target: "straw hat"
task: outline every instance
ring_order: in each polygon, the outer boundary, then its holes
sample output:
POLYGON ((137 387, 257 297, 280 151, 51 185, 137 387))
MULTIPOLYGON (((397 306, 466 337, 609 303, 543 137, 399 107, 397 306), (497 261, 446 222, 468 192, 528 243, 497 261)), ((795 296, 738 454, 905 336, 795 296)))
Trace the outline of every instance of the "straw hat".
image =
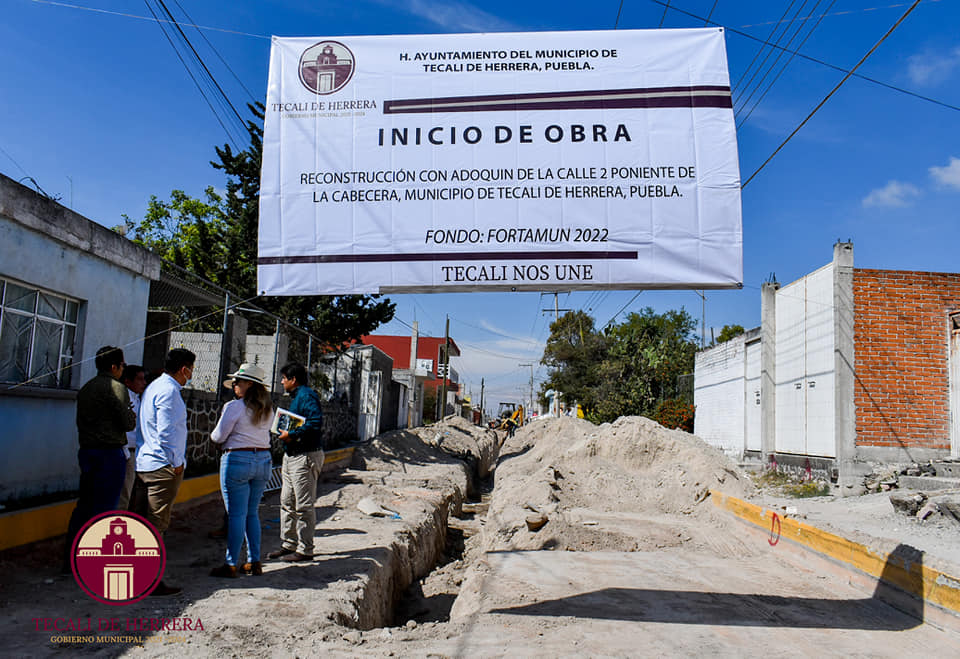
POLYGON ((246 380, 266 386, 266 374, 257 364, 243 363, 236 372, 228 375, 228 379, 224 381, 223 386, 227 388, 231 388, 234 379, 240 379, 246 380))

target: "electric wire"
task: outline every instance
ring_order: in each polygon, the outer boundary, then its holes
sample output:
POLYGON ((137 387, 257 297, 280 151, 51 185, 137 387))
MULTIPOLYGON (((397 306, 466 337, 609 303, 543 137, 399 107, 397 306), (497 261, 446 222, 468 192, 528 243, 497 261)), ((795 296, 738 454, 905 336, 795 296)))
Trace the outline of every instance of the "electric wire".
MULTIPOLYGON (((753 97, 763 84, 767 77, 780 60, 786 49, 788 49, 804 26, 804 21, 801 21, 797 28, 789 38, 782 48, 775 49, 771 49, 767 54, 757 71, 758 74, 764 66, 771 55, 776 54, 776 56, 771 64, 766 69, 756 84, 751 88, 748 82, 749 95, 745 89, 735 103, 735 106, 738 102, 741 108, 735 110, 735 117, 741 113, 746 105, 753 97)), ((804 0, 791 21, 787 23, 784 32, 774 45, 779 46, 781 41, 786 35, 797 20, 800 13, 806 5, 806 0, 804 0)), ((821 0, 817 0, 816 4, 810 15, 820 3, 821 0)))
MULTIPOLYGON (((56 7, 90 11, 91 12, 122 17, 151 22, 168 22, 164 20, 142 15, 108 10, 52 0, 29 0, 37 4, 43 4, 56 7)), ((210 26, 192 24, 187 27, 193 27, 199 30, 207 30, 236 35, 268 40, 272 38, 268 35, 264 35, 245 32, 210 26)))
POLYGON ((257 100, 229 64, 222 56, 219 52, 207 38, 203 31, 197 27, 189 13, 183 7, 178 0, 174 0, 179 9, 187 18, 191 22, 186 26, 192 27, 196 30, 207 45, 214 53, 230 73, 236 81, 246 93, 251 102, 256 103, 257 100))
MULTIPOLYGON (((774 25, 766 39, 761 40, 761 46, 745 70, 741 74, 734 86, 730 89, 732 93, 737 91, 744 77, 749 73, 760 54, 764 52, 765 47, 770 44, 771 40, 779 27, 780 22, 782 22, 793 5, 795 0, 791 0, 790 4, 786 8, 780 20, 774 23, 774 25)), ((704 19, 705 26, 710 23, 710 18, 704 19)), ((678 11, 682 11, 675 7, 674 9, 678 11)))
POLYGON ((767 159, 764 163, 760 165, 741 186, 741 189, 745 188, 779 152, 803 127, 832 96, 876 50, 902 23, 919 4, 921 0, 916 0, 913 4, 863 57, 807 116, 767 159))
MULTIPOLYGON (((792 61, 797 54, 794 52, 776 75, 751 108, 750 110, 737 126, 738 129, 744 125, 764 98, 792 61)), ((831 3, 810 30, 795 50, 799 51, 820 24, 831 7, 835 4, 836 0, 831 0, 831 3)))
POLYGON ((212 73, 185 33, 168 8, 163 0, 156 0, 170 19, 181 38, 191 51, 196 61, 200 65, 210 81, 219 93, 227 107, 231 110, 241 126, 246 130, 246 122, 242 117, 212 73))
MULTIPOLYGON (((929 102, 951 110, 960 111, 960 106, 955 105, 885 82, 876 79, 830 63, 812 56, 795 51, 788 51, 803 59, 843 73, 849 73, 857 78, 885 88, 929 102)), ((714 21, 709 23, 730 32, 754 41, 763 42, 760 38, 738 29, 723 25, 714 21)), ((670 6, 672 10, 681 13, 698 20, 704 20, 704 17, 674 6, 670 6)), ((649 0, 655 4, 662 5, 666 4, 661 0, 649 0)))
MULTIPOLYGON (((783 28, 783 30, 772 43, 766 44, 771 47, 766 51, 763 59, 754 71, 750 78, 745 84, 744 88, 740 93, 739 97, 742 97, 744 92, 751 87, 756 77, 764 67, 772 54, 781 48, 780 44, 806 3, 806 0, 803 0, 790 20, 782 25, 778 25, 775 29, 783 28)), ((791 7, 795 4, 792 0, 790 6, 791 7)))
POLYGON ((604 329, 611 326, 616 317, 620 315, 644 290, 640 290, 618 311, 601 327, 604 329))
POLYGON ((670 7, 670 0, 667 0, 664 7, 664 11, 661 17, 660 23, 659 24, 657 29, 662 28, 667 12, 670 7))
POLYGON ((190 69, 173 40, 147 0, 144 1, 147 7, 154 16, 158 25, 159 26, 187 72, 218 122, 235 148, 238 148, 236 139, 227 127, 205 92, 199 82, 190 69))
POLYGON ((623 0, 620 0, 614 27, 615 31, 617 29, 621 15, 622 10, 623 6, 623 0))

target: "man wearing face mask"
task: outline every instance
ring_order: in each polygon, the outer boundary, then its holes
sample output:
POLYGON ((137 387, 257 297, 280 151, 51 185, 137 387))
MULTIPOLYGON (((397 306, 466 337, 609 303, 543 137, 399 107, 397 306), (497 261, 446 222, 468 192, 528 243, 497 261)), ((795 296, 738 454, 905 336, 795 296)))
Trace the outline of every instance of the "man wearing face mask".
MULTIPOLYGON (((180 390, 192 378, 195 356, 190 350, 179 348, 170 351, 166 359, 164 372, 148 386, 142 397, 138 422, 140 436, 136 459, 136 479, 133 496, 133 511, 143 515, 162 535, 169 526, 173 504, 183 479, 186 459, 187 427, 187 409, 180 390)), ((168 586, 161 581, 150 595, 161 596, 179 593, 181 589, 168 586)))

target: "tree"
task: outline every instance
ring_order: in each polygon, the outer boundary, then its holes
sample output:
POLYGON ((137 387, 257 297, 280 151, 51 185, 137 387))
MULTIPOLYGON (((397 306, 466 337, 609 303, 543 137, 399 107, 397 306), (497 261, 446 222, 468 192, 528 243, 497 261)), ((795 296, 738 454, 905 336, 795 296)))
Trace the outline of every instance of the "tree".
POLYGON ((551 333, 546 345, 541 362, 550 369, 547 379, 542 386, 541 393, 550 389, 560 392, 565 400, 571 403, 575 401, 579 402, 587 416, 595 410, 598 403, 596 396, 600 377, 598 366, 606 356, 608 347, 606 338, 594 328, 594 319, 583 311, 566 312, 551 324, 551 333))
MULTIPOLYGON (((247 122, 250 145, 236 154, 229 144, 215 148, 218 159, 209 163, 227 176, 226 194, 223 198, 208 186, 204 200, 193 199, 180 190, 172 191, 170 201, 162 201, 152 196, 145 218, 137 224, 125 216, 127 232, 133 231, 135 240, 169 260, 240 296, 243 300, 256 298, 257 245, 262 139, 263 104, 247 105, 256 119, 247 122)), ((378 296, 348 295, 340 296, 263 297, 256 301, 260 307, 321 338, 328 348, 338 349, 346 342, 360 337, 393 318, 396 305, 378 296)), ((250 319, 249 332, 273 332, 273 322, 260 315, 250 319)))
POLYGON ((640 415, 653 417, 660 402, 679 396, 678 376, 692 371, 696 350, 695 321, 684 309, 657 314, 649 306, 640 312, 629 314, 624 322, 609 329, 607 335, 610 347, 606 357, 599 369, 598 407, 594 418, 598 421, 611 421, 623 415, 640 415))
POLYGON ((717 338, 717 343, 723 343, 732 339, 745 333, 745 331, 743 327, 739 325, 724 325, 717 338))

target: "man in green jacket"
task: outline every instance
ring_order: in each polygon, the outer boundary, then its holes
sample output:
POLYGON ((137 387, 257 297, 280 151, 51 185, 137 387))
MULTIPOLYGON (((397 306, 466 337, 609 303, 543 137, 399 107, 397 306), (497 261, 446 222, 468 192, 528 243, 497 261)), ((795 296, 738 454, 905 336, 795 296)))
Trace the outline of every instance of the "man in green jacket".
POLYGON ((135 429, 136 417, 125 386, 120 382, 125 364, 122 350, 113 346, 104 346, 97 351, 95 361, 98 373, 78 391, 76 419, 79 443, 78 460, 81 471, 78 500, 68 526, 66 553, 70 557, 74 539, 84 524, 98 514, 116 509, 125 478, 126 458, 124 447, 127 441, 126 432, 135 429))

